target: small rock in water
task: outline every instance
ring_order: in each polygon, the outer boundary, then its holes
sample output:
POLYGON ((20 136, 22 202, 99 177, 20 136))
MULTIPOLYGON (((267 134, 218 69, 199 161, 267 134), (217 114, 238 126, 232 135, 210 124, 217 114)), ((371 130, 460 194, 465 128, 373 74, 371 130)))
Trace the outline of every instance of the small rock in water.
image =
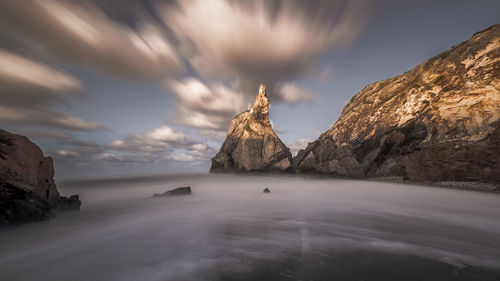
POLYGON ((263 193, 270 193, 270 190, 266 187, 263 191, 263 193))
POLYGON ((81 204, 81 202, 79 198, 79 195, 72 195, 68 197, 62 196, 60 197, 59 202, 57 206, 57 210, 80 210, 81 204))
POLYGON ((179 187, 172 190, 170 190, 160 194, 154 194, 153 197, 164 197, 168 196, 187 195, 191 195, 191 187, 189 186, 185 187, 179 187))

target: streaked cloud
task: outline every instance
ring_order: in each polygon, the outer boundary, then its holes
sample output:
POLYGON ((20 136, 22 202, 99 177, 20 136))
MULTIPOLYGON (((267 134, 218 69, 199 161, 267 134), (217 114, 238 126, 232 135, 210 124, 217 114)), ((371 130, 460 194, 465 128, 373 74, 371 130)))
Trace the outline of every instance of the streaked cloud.
POLYGON ((0 85, 2 89, 0 92, 0 123, 6 123, 10 125, 53 127, 63 129, 85 131, 99 129, 103 129, 102 125, 96 122, 88 121, 57 110, 51 109, 50 105, 57 103, 61 104, 66 102, 68 98, 78 96, 80 89, 80 84, 79 80, 66 73, 62 72, 42 63, 25 58, 13 53, 0 49, 0 85))
POLYGON ((223 142, 227 134, 227 130, 221 130, 203 129, 198 129, 196 132, 197 134, 200 138, 210 140, 221 143, 223 142))
POLYGON ((28 0, 24 1, 0 1, 0 31, 13 41, 17 41, 22 46, 27 46, 35 53, 61 59, 117 75, 134 76, 141 76, 149 78, 170 74, 183 69, 182 62, 176 53, 175 48, 167 39, 164 30, 147 17, 136 24, 134 29, 124 24, 112 20, 98 7, 87 2, 44 0, 28 0))
POLYGON ((55 153, 59 156, 73 156, 77 157, 81 155, 79 153, 74 151, 64 150, 60 149, 62 150, 56 150, 55 153))
POLYGON ((26 131, 23 131, 19 133, 30 138, 43 139, 62 140, 66 140, 70 138, 70 136, 68 133, 61 131, 51 131, 53 130, 39 131, 30 130, 26 131))
POLYGON ((19 106, 38 105, 61 101, 68 97, 76 96, 81 86, 79 80, 69 74, 63 72, 55 69, 43 63, 28 59, 8 51, 0 49, 0 84, 3 88, 0 92, 0 104, 16 105, 19 106))
POLYGON ((76 117, 63 112, 42 107, 30 107, 26 108, 20 107, 8 107, 0 105, 0 123, 8 123, 9 125, 30 126, 39 126, 81 131, 87 131, 99 129, 105 129, 104 126, 97 122, 89 121, 82 118, 76 117))
POLYGON ((134 134, 123 140, 116 140, 109 144, 109 148, 117 151, 138 152, 156 152, 160 151, 167 152, 172 150, 175 148, 187 148, 200 142, 182 132, 177 131, 168 126, 163 126, 155 129, 143 134, 134 134))
MULTIPOLYGON (((165 6, 162 14, 166 25, 170 27, 186 49, 193 50, 190 59, 196 70, 204 77, 237 78, 246 94, 252 96, 259 83, 264 81, 272 90, 278 82, 307 74, 326 50, 345 47, 351 44, 366 24, 366 1, 318 1, 311 3, 304 1, 268 1, 184 0, 178 2, 176 8, 165 6)), ((270 95, 276 101, 280 101, 281 97, 271 90, 270 95)))
POLYGON ((79 81, 68 74, 63 73, 45 65, 27 59, 7 51, 0 49, 0 78, 3 84, 22 84, 27 87, 44 88, 48 90, 59 91, 72 91, 80 88, 80 84, 79 81))
POLYGON ((178 108, 173 114, 173 118, 177 124, 200 129, 205 129, 226 130, 231 118, 245 109, 248 105, 245 95, 236 89, 237 87, 229 87, 219 83, 208 86, 198 79, 192 77, 179 81, 169 81, 166 85, 167 90, 173 93, 176 97, 178 101, 178 108))
POLYGON ((243 94, 227 87, 221 84, 216 84, 209 88, 201 81, 195 78, 189 78, 182 81, 175 81, 170 83, 169 86, 179 99, 182 104, 191 109, 203 112, 208 112, 227 113, 234 114, 239 112, 245 105, 245 99, 243 94))
POLYGON ((282 100, 290 104, 297 104, 303 102, 308 102, 310 103, 315 101, 315 95, 293 83, 287 82, 279 85, 278 88, 278 93, 282 100))

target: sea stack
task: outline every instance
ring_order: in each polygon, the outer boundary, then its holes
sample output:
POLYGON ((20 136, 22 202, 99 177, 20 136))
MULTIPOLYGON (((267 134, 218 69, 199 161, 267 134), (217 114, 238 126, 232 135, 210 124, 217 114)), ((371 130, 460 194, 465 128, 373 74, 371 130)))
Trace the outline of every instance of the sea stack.
POLYGON ((53 161, 51 157, 46 157, 40 148, 26 137, 8 132, 0 129, 0 226, 10 224, 47 219, 53 214, 53 210, 58 209, 79 209, 81 204, 78 195, 67 197, 61 196, 57 189, 54 179, 54 172, 53 161))
POLYGON ((274 131, 269 119, 269 100, 266 93, 266 86, 261 84, 254 103, 249 110, 243 112, 233 118, 228 129, 228 133, 219 153, 213 158, 210 172, 248 172, 252 171, 261 172, 270 172, 274 171, 281 172, 292 170, 292 157, 290 151, 279 138, 274 131))
POLYGON ((500 183, 500 25, 496 25, 475 34, 468 40, 398 76, 366 86, 362 91, 352 98, 343 110, 339 120, 328 130, 295 157, 294 166, 298 172, 310 172, 359 177, 398 177, 419 182, 464 181, 500 183))

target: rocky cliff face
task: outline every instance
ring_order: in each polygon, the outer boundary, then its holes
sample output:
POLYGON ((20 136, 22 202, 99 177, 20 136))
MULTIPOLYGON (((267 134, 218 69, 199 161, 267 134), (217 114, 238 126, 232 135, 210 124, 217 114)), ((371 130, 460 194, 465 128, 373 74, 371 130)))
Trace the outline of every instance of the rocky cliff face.
POLYGON ((58 208, 80 208, 80 202, 77 195, 68 198, 60 196, 54 181, 54 171, 52 158, 44 156, 40 148, 25 137, 0 130, 0 225, 14 223, 45 219, 49 217, 53 209, 58 208))
POLYGON ((292 157, 289 150, 278 137, 274 131, 268 117, 269 107, 269 101, 266 95, 265 85, 261 85, 259 92, 254 103, 249 110, 242 113, 233 118, 230 124, 227 137, 222 146, 220 151, 212 160, 211 172, 242 171, 289 171, 292 167, 292 157))
POLYGON ((403 177, 413 181, 479 181, 500 183, 500 24, 475 34, 467 41, 458 45, 399 76, 369 85, 352 98, 333 127, 324 133, 315 141, 299 152, 294 161, 294 166, 298 172, 312 172, 362 177, 377 177, 394 176, 403 177))

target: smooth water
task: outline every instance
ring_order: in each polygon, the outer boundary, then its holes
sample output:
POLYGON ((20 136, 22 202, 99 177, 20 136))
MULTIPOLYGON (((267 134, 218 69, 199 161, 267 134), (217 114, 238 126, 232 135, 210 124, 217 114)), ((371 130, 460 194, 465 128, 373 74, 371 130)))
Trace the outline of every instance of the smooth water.
POLYGON ((0 230, 0 280, 65 280, 125 280, 138 281, 161 280, 443 280, 500 280, 500 194, 495 194, 391 183, 282 176, 194 175, 60 183, 59 188, 63 194, 79 193, 83 202, 80 213, 59 213, 55 219, 0 230), (165 198, 149 198, 154 194, 185 185, 192 186, 193 195, 165 198), (261 192, 266 186, 272 191, 268 195, 261 192))

